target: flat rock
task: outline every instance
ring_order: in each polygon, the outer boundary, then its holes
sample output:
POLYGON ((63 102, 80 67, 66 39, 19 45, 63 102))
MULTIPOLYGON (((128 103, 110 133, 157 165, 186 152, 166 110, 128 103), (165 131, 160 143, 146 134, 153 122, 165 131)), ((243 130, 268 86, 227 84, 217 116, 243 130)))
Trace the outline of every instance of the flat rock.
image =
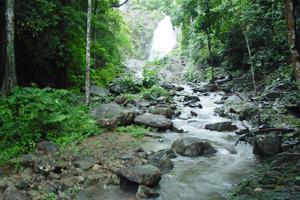
POLYGON ((43 141, 39 143, 38 142, 37 148, 40 152, 41 151, 46 154, 50 153, 54 153, 58 151, 59 151, 59 147, 55 144, 49 141, 43 141))
POLYGON ((212 145, 205 141, 195 137, 189 137, 185 138, 179 138, 173 142, 172 147, 175 151, 177 153, 180 155, 185 156, 195 157, 198 156, 208 156, 212 155, 217 152, 216 151, 212 146, 212 145))
POLYGON ((2 198, 2 200, 29 200, 29 198, 26 194, 21 192, 15 188, 13 187, 8 187, 4 192, 2 198))
POLYGON ((220 132, 227 131, 234 131, 238 129, 236 125, 233 125, 232 122, 228 121, 224 122, 221 122, 209 124, 206 124, 204 128, 212 131, 216 131, 220 132))
POLYGON ((85 170, 89 169, 97 163, 97 162, 93 157, 89 156, 83 156, 85 157, 81 157, 74 161, 73 164, 74 166, 79 168, 85 170))
POLYGON ((132 124, 134 119, 136 116, 136 111, 132 110, 128 110, 122 107, 118 104, 114 102, 110 102, 112 103, 104 104, 100 104, 94 107, 91 113, 92 116, 97 119, 98 123, 99 123, 104 126, 112 124, 119 125, 128 125, 132 124))
POLYGON ((118 175, 132 182, 142 185, 150 186, 157 185, 159 182, 161 178, 162 174, 160 170, 156 167, 152 165, 144 165, 140 166, 126 167, 120 169, 118 175))
POLYGON ((171 128, 173 124, 173 122, 169 119, 162 115, 153 114, 149 113, 145 113, 139 116, 134 119, 134 122, 139 125, 144 125, 150 127, 157 128, 161 130, 166 130, 171 128))
POLYGON ((171 106, 163 105, 160 105, 153 107, 149 109, 150 113, 154 114, 163 115, 168 118, 172 118, 175 114, 175 112, 171 106))

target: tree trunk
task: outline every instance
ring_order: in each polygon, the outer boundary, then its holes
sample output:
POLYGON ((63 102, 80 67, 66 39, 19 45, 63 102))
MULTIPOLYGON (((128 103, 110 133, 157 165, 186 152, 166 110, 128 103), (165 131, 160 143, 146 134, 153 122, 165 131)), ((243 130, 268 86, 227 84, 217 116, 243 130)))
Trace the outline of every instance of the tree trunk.
MULTIPOLYGON (((95 0, 94 9, 94 14, 97 18, 98 12, 98 0, 95 0)), ((96 43, 97 37, 97 30, 95 24, 94 27, 94 31, 93 42, 96 43)), ((97 64, 97 54, 95 50, 94 52, 94 56, 93 54, 95 64, 94 66, 98 67, 97 64)))
POLYGON ((211 39, 211 29, 210 8, 210 0, 207 0, 205 1, 206 5, 206 10, 207 24, 206 31, 207 37, 207 41, 209 56, 209 60, 211 67, 211 81, 214 82, 214 67, 212 55, 212 51, 211 48, 212 50, 211 39))
POLYGON ((15 63, 15 41, 14 14, 14 0, 7 0, 6 3, 6 11, 5 15, 6 25, 6 35, 5 62, 5 68, 2 87, 2 93, 5 94, 9 93, 12 89, 14 87, 17 85, 16 64, 15 63))
POLYGON ((85 83, 86 99, 86 104, 89 104, 90 100, 90 73, 91 59, 90 55, 91 37, 91 24, 92 6, 92 0, 88 0, 88 5, 87 22, 87 27, 86 44, 86 79, 85 83))
POLYGON ((286 9, 286 14, 288 29, 288 37, 291 55, 292 66, 299 91, 300 89, 300 60, 299 53, 296 46, 297 37, 296 32, 296 27, 295 8, 295 2, 292 0, 287 0, 285 1, 286 5, 285 7, 286 9))

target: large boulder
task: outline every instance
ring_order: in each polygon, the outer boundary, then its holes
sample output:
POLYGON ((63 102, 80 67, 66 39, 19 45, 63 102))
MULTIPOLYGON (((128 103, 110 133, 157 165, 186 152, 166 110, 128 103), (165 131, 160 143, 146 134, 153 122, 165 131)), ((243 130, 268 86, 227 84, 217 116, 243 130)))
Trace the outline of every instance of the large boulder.
POLYGON ((154 107, 153 107, 149 109, 149 112, 153 114, 163 115, 168 118, 172 118, 175 114, 175 113, 174 109, 170 106, 166 105, 159 105, 154 107))
POLYGON ((152 186, 157 185, 159 182, 161 178, 162 174, 160 170, 156 167, 152 165, 141 165, 143 166, 139 166, 125 167, 120 169, 118 175, 130 181, 141 185, 152 186))
POLYGON ((26 194, 21 192, 15 188, 13 187, 8 187, 4 192, 2 198, 4 200, 28 200, 30 199, 26 194))
POLYGON ((157 128, 161 130, 166 130, 172 128, 173 122, 169 119, 162 115, 147 113, 145 113, 139 116, 134 119, 134 122, 139 125, 144 125, 150 127, 157 128))
POLYGON ((133 123, 135 117, 137 112, 133 110, 128 110, 122 107, 113 101, 112 103, 104 104, 100 104, 95 107, 94 108, 91 112, 92 116, 97 119, 97 120, 99 124, 104 126, 112 124, 117 125, 129 125, 133 123))
POLYGON ((237 104, 232 103, 231 105, 227 106, 229 113, 232 113, 237 114, 240 120, 247 120, 251 119, 258 114, 258 108, 255 104, 248 102, 244 103, 244 102, 240 103, 235 103, 237 104))
POLYGON ((215 153, 216 153, 216 151, 212 146, 212 145, 205 141, 195 137, 189 137, 185 138, 180 138, 174 141, 174 142, 172 145, 172 147, 179 155, 186 156, 194 157, 199 156, 209 156, 215 153))
POLYGON ((271 156, 275 155, 280 152, 281 144, 281 140, 279 136, 275 134, 269 133, 271 134, 261 135, 257 135, 254 137, 253 148, 253 153, 257 155, 267 156, 271 156))
POLYGON ((233 125, 232 122, 228 121, 224 122, 221 122, 209 124, 206 124, 204 128, 212 131, 216 131, 220 132, 227 131, 234 131, 238 129, 236 125, 233 125))
POLYGON ((153 165, 157 167, 163 172, 167 172, 173 169, 174 165, 170 158, 174 158, 174 156, 176 156, 173 150, 171 149, 163 149, 165 150, 160 150, 153 154, 149 156, 148 160, 149 164, 153 165))

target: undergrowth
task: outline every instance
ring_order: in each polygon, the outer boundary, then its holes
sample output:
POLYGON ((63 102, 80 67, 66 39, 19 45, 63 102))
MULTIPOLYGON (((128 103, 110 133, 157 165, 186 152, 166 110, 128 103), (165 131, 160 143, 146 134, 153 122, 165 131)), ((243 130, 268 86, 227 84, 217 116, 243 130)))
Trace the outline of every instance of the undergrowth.
POLYGON ((74 93, 66 90, 58 90, 47 88, 43 89, 35 88, 16 88, 11 95, 0 98, 0 147, 1 151, 0 156, 0 164, 4 164, 11 158, 23 153, 33 150, 36 146, 37 142, 41 140, 50 140, 57 144, 64 145, 71 143, 71 142, 81 140, 91 135, 100 133, 100 131, 96 125, 95 121, 87 114, 87 107, 83 105, 79 105, 76 101, 77 97, 74 93))

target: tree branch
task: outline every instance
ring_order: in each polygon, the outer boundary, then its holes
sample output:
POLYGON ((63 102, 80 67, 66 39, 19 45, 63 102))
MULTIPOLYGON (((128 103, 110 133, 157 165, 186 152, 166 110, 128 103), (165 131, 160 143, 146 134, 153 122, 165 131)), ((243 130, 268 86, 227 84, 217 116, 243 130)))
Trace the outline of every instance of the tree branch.
POLYGON ((112 7, 117 8, 121 7, 122 6, 128 2, 130 0, 125 0, 123 3, 119 4, 113 4, 112 7))

